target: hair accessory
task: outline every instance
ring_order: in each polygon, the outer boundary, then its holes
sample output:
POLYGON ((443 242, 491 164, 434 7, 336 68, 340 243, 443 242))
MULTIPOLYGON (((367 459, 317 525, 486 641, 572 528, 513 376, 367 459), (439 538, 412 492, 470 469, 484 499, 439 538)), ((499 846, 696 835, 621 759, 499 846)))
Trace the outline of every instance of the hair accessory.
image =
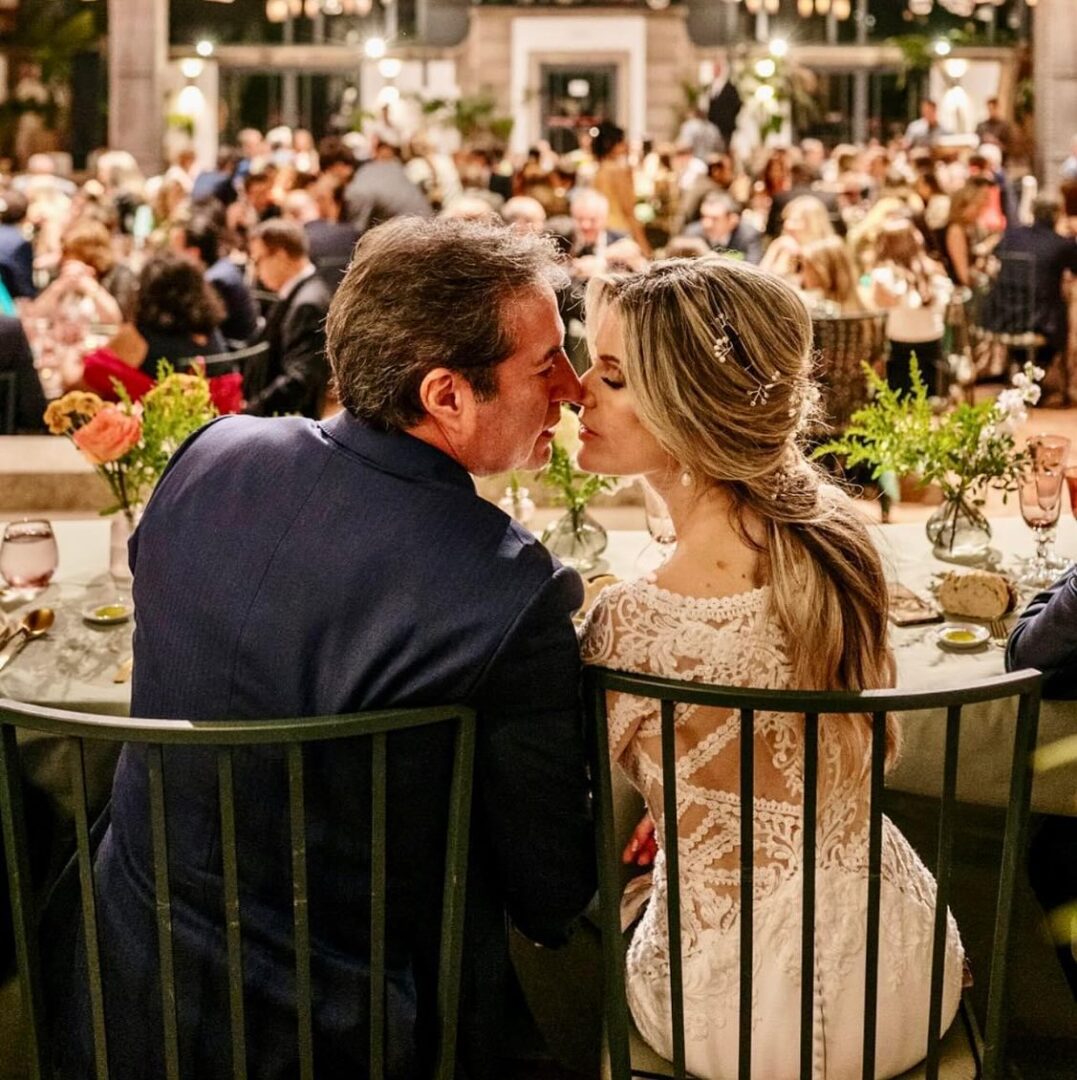
POLYGON ((745 349, 737 332, 723 311, 718 313, 718 328, 711 351, 719 364, 725 364, 732 356, 738 360, 742 369, 755 383, 754 388, 748 391, 750 404, 754 406, 768 403, 770 390, 777 384, 781 374, 776 370, 771 371, 768 382, 766 376, 761 373, 745 349))

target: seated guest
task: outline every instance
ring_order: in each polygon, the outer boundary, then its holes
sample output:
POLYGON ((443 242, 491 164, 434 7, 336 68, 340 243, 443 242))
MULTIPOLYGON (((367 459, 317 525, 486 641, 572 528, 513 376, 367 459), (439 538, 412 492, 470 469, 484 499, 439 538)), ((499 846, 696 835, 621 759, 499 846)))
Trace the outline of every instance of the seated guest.
MULTIPOLYGON (((571 616, 583 599, 581 583, 522 528, 476 493, 471 477, 545 465, 561 402, 577 399, 580 387, 563 354, 553 287, 562 275, 543 242, 500 227, 402 218, 366 235, 334 303, 328 341, 345 411, 329 420, 225 418, 202 429, 173 460, 130 543, 138 626, 131 710, 137 715, 192 720, 322 716, 455 701, 478 709, 463 971, 459 1001, 458 1075, 493 1080, 519 1075, 506 1028, 528 1022, 508 954, 508 920, 538 944, 557 946, 594 893, 595 865, 578 685, 579 657, 571 616)), ((320 1080, 368 1074, 370 999, 370 743, 345 740, 304 747, 315 1071, 320 1080)), ((453 746, 451 731, 433 725, 387 736, 386 1080, 430 1077, 438 1018, 439 921, 453 746)), ((215 756, 165 747, 178 1035, 185 1077, 218 1080, 233 1077, 215 756)), ((282 755, 234 748, 248 1076, 298 1077, 291 850, 287 837, 288 771, 282 755)), ((110 824, 94 859, 111 1071, 114 1080, 165 1076, 158 971, 146 754, 126 745, 115 773, 110 824)), ((76 967, 61 1032, 72 1076, 93 1073, 89 997, 76 967)), ((291 225, 266 223, 258 242, 266 245, 291 225)))
POLYGON ((741 220, 740 208, 734 199, 725 192, 716 191, 704 196, 700 210, 700 220, 685 229, 685 236, 702 238, 709 246, 711 250, 720 253, 735 252, 751 263, 759 263, 763 255, 762 234, 750 224, 741 220))
POLYGON ((574 258, 589 256, 603 257, 607 246, 625 237, 625 233, 607 228, 609 204, 605 196, 591 189, 581 189, 571 199, 570 210, 574 228, 572 254, 574 258))
POLYGON ((793 278, 797 271, 799 257, 804 246, 812 242, 835 234, 826 206, 813 193, 797 197, 786 204, 783 214, 781 235, 768 246, 760 263, 763 268, 783 277, 793 278))
POLYGON ((138 296, 133 325, 124 325, 107 347, 129 366, 137 368, 151 378, 156 378, 159 361, 166 360, 175 365, 202 355, 220 354, 227 349, 219 328, 225 316, 224 306, 199 269, 186 259, 170 253, 156 256, 147 262, 140 275, 138 296))
POLYGON ((24 194, 13 189, 0 193, 0 275, 12 299, 23 297, 33 299, 38 293, 33 281, 33 251, 30 241, 23 230, 28 208, 28 200, 24 194))
POLYGON ((346 216, 360 233, 394 217, 409 215, 427 217, 433 214, 432 208, 417 186, 408 179, 401 158, 399 147, 386 132, 379 140, 373 159, 358 169, 345 191, 346 216))
POLYGON ((948 221, 942 233, 939 248, 945 270, 954 284, 971 287, 976 284, 976 253, 975 246, 977 221, 988 200, 988 185, 982 182, 969 182, 951 194, 948 221))
POLYGON ((73 261, 89 268, 95 279, 116 301, 124 320, 130 320, 137 300, 138 281, 137 276, 127 265, 117 260, 113 249, 112 236, 107 226, 100 221, 87 216, 77 220, 65 230, 61 237, 61 265, 73 261))
POLYGON ((239 155, 235 148, 228 146, 223 146, 218 149, 216 169, 203 171, 195 177, 190 196, 192 203, 196 205, 213 200, 225 208, 237 200, 238 194, 235 184, 235 174, 239 161, 239 155))
POLYGON ((700 258, 713 253, 705 240, 699 237, 681 235, 671 239, 662 252, 662 258, 700 258))
POLYGON ((359 238, 359 232, 351 222, 343 220, 343 187, 331 177, 322 177, 308 188, 289 192, 283 202, 283 216, 300 224, 306 234, 310 257, 331 292, 335 291, 342 280, 359 238))
POLYGON ((518 231, 540 235, 544 232, 547 222, 547 214, 541 203, 536 199, 526 195, 521 195, 509 199, 502 208, 501 214, 506 224, 518 231))
MULTIPOLYGON (((45 431, 43 418, 46 402, 29 343, 20 321, 11 317, 0 317, 0 375, 13 374, 14 403, 13 408, 14 434, 34 434, 45 431)), ((0 410, 0 434, 8 434, 3 428, 8 417, 0 410)))
POLYGON ((226 341, 243 344, 251 340, 258 331, 258 311, 245 280, 242 269, 222 250, 221 231, 208 210, 197 210, 189 220, 174 227, 170 239, 173 252, 188 260, 202 272, 206 281, 214 290, 224 306, 225 316, 219 327, 226 341))
POLYGON ((1050 368, 1059 352, 1067 347, 1069 332, 1068 309, 1063 293, 1063 283, 1066 272, 1077 273, 1077 241, 1060 235, 1057 231, 1063 207, 1057 198, 1041 196, 1033 203, 1033 224, 1008 229, 995 249, 995 254, 1001 261, 1002 268, 985 301, 982 322, 987 329, 1002 332, 1017 333, 1035 331, 1047 340, 1038 352, 1037 363, 1045 369, 1050 368), (1007 256, 1015 256, 1012 262, 1007 263, 1007 256))
POLYGON ((1006 651, 1006 670, 1034 668, 1045 673, 1044 692, 1049 698, 1077 699, 1077 567, 1071 567, 1048 589, 1039 593, 1028 603, 1011 632, 1006 651))
MULTIPOLYGON (((593 279, 588 291, 587 325, 595 363, 583 378, 581 469, 614 476, 644 476, 664 499, 677 532, 677 548, 654 575, 609 586, 600 594, 582 629, 581 649, 586 663, 663 678, 719 685, 855 691, 894 686, 894 662, 889 648, 885 573, 873 541, 854 503, 807 462, 800 445, 814 389, 812 323, 791 287, 743 261, 708 258, 658 262, 639 275, 593 279)), ((859 1077, 862 1064, 872 729, 870 716, 820 717, 818 851, 815 867, 803 861, 805 733, 801 714, 758 713, 755 728, 755 803, 739 804, 740 716, 725 709, 678 706, 675 739, 687 1072, 716 1080, 737 1077, 741 904, 751 901, 754 927, 752 1078, 800 1076, 800 905, 807 872, 816 880, 815 1059, 828 1077, 859 1077), (741 812, 754 813, 755 897, 742 897, 741 812)), ((924 1058, 927 1041, 936 883, 901 832, 884 817, 876 1077, 895 1077, 924 1058)), ((659 701, 609 694, 610 755, 642 795, 655 825, 652 891, 627 951, 627 1000, 640 1035, 665 1058, 671 1058, 670 991, 659 701)), ((953 918, 946 920, 941 1030, 947 1029, 961 1000, 963 949, 953 918)), ((890 717, 885 758, 892 765, 900 747, 899 719, 890 717)))
POLYGON ((866 310, 858 289, 857 272, 845 240, 835 235, 808 243, 801 251, 799 289, 809 308, 817 307, 838 314, 856 314, 866 310))
POLYGON ((320 416, 329 376, 325 350, 325 321, 332 296, 309 257, 308 241, 302 227, 291 221, 266 221, 256 228, 249 242, 250 258, 261 282, 279 298, 268 316, 263 336, 270 346, 268 355, 261 369, 251 371, 245 382, 248 412, 257 415, 296 413, 315 418, 320 416))

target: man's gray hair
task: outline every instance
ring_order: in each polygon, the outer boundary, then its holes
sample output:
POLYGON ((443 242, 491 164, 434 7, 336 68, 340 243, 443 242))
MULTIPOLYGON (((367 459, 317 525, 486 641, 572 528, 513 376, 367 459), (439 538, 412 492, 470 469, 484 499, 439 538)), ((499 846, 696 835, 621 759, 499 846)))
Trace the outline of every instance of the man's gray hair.
POLYGON ((479 400, 489 400, 497 394, 496 366, 518 348, 511 311, 513 300, 544 287, 562 288, 569 280, 549 239, 519 233, 500 225, 445 219, 399 217, 368 231, 359 242, 349 269, 332 302, 327 319, 327 352, 341 404, 352 414, 382 430, 405 430, 426 416, 419 393, 423 378, 438 366, 464 374, 479 400))

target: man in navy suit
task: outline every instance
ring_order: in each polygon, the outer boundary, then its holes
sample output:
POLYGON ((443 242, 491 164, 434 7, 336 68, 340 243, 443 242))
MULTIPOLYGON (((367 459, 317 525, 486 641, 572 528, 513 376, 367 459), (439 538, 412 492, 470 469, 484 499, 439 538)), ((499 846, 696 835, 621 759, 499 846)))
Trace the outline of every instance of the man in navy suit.
MULTIPOLYGON (((593 848, 578 692, 579 660, 571 616, 583 597, 578 574, 559 565, 533 536, 477 494, 471 477, 545 464, 562 403, 581 390, 566 357, 554 290, 562 274, 540 239, 485 225, 402 217, 366 234, 329 313, 327 341, 343 411, 332 419, 224 417, 182 446, 155 492, 131 544, 137 623, 132 706, 136 715, 196 719, 342 714, 364 709, 460 702, 479 710, 459 1054, 467 1077, 508 1077, 502 1008, 518 994, 506 956, 507 920, 536 942, 557 946, 594 891, 593 848)), ((365 1075, 368 1005, 369 750, 341 743, 307 749, 307 851, 313 948, 315 1075, 321 1080, 365 1075)), ((390 736, 387 959, 390 1077, 427 1076, 446 818, 451 733, 422 729, 390 736)), ((211 753, 165 750, 182 1076, 208 1080, 232 1076, 215 759, 211 753)), ((259 1080, 296 1076, 287 771, 277 755, 236 751, 235 774, 243 913, 248 1075, 259 1080)), ((146 758, 128 745, 115 772, 111 823, 95 861, 113 1078, 163 1077, 146 758)), ((85 1068, 87 1006, 80 1020, 85 1068)))
POLYGON ((685 230, 684 235, 703 239, 713 251, 720 253, 734 252, 753 264, 759 264, 763 254, 762 233, 746 222, 741 220, 739 204, 727 192, 715 191, 706 195, 702 201, 700 221, 690 224, 685 230))
POLYGON ((31 244, 22 230, 27 211, 27 198, 21 193, 13 189, 0 194, 0 275, 12 298, 34 298, 38 294, 33 282, 33 254, 31 244))

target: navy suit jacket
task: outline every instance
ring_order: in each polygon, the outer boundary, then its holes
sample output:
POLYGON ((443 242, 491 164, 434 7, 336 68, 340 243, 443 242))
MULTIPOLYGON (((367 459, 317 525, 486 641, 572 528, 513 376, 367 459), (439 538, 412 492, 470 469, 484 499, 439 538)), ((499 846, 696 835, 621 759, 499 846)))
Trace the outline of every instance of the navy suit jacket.
POLYGON ((1037 668, 1044 673, 1044 691, 1046 698, 1077 699, 1077 570, 1071 568, 1052 586, 1036 595, 1021 614, 1008 643, 1006 658, 1007 669, 1037 668))
MULTIPOLYGON (((136 715, 167 718, 290 717, 460 701, 479 709, 460 1052, 479 1064, 496 1061, 506 963, 506 915, 536 941, 556 946, 594 891, 593 848, 578 694, 579 658, 570 615, 583 598, 578 574, 560 566, 530 534, 477 494, 466 470, 441 452, 403 433, 379 433, 344 412, 326 422, 229 416, 210 424, 181 448, 152 498, 130 546, 137 620, 132 708, 136 715)), ((307 844, 314 987, 315 1071, 320 1080, 366 1075, 369 947, 369 747, 350 741, 306 748, 307 844)), ((423 1051, 429 1051, 452 739, 450 731, 422 729, 389 737, 387 876, 388 1044, 392 1077, 424 1076, 423 1051)), ((172 748, 164 753, 183 1076, 207 1080, 231 1076, 216 766, 213 754, 172 748)), ((279 753, 238 750, 235 771, 250 1075, 263 1080, 296 1076, 287 773, 279 753)), ((162 1076, 146 758, 137 747, 126 746, 116 772, 111 823, 95 861, 115 1078, 162 1076)))
POLYGON ((38 294, 33 282, 33 253, 31 245, 17 225, 0 225, 0 267, 4 272, 4 279, 12 298, 26 297, 33 298, 38 294))
POLYGON ((220 327, 222 335, 230 341, 247 342, 254 338, 258 330, 258 310, 239 266, 226 256, 223 256, 205 271, 205 279, 216 291, 225 306, 226 316, 220 327))

